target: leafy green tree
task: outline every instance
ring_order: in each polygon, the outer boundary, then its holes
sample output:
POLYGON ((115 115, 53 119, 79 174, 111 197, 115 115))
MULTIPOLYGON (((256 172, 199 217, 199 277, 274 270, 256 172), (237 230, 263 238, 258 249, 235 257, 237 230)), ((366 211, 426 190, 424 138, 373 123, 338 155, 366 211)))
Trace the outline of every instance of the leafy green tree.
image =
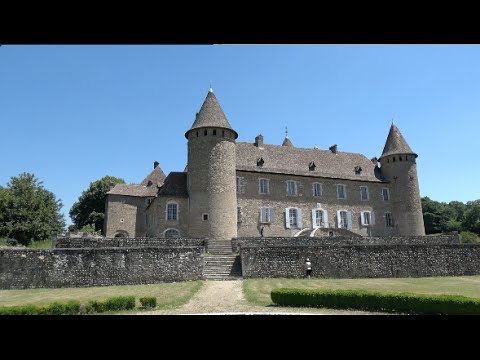
POLYGON ((464 243, 480 243, 480 237, 475 233, 468 231, 462 231, 460 234, 461 242, 464 243))
POLYGON ((474 232, 480 235, 480 199, 473 201, 467 202, 465 214, 465 218, 463 222, 463 226, 464 230, 474 232))
POLYGON ((12 177, 6 187, 0 187, 0 237, 5 237, 17 240, 21 244, 28 245, 34 241, 42 241, 50 238, 53 233, 57 233, 63 231, 65 224, 64 216, 60 212, 62 205, 61 201, 56 199, 54 194, 43 187, 43 183, 36 178, 33 174, 27 173, 23 173, 16 177, 12 177))
POLYGON ((74 203, 69 213, 73 223, 79 230, 85 226, 93 224, 95 229, 103 229, 106 194, 117 184, 123 184, 126 182, 122 179, 111 176, 106 176, 101 179, 90 183, 89 188, 85 191, 83 191, 77 202, 74 203))

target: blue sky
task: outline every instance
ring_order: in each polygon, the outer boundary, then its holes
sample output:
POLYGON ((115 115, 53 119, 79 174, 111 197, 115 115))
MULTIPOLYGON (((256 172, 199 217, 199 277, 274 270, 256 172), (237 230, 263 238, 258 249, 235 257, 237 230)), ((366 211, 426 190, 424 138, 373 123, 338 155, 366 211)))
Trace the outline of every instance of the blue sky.
POLYGON ((33 172, 64 204, 63 211, 69 224, 68 210, 91 182, 108 175, 124 178, 127 183, 138 183, 153 169, 153 161, 158 160, 164 172, 183 171, 186 163, 187 143, 184 134, 189 128, 207 93, 211 81, 216 95, 233 128, 239 133, 238 141, 253 142, 256 135, 262 133, 265 143, 282 144, 286 125, 294 146, 311 148, 316 144, 321 150, 337 143, 339 151, 362 153, 369 158, 380 156, 393 118, 412 149, 420 155, 417 160, 421 195, 440 201, 480 199, 479 180, 480 86, 480 46, 470 45, 324 45, 256 46, 74 45, 5 45, 0 47, 0 185, 5 186, 11 177, 23 172, 33 172))

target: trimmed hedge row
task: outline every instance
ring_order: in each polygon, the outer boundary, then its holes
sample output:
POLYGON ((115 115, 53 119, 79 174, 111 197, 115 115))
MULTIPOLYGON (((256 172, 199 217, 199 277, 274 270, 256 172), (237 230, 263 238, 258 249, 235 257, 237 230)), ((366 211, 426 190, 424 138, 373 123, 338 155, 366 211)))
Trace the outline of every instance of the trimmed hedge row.
POLYGON ((135 308, 135 296, 121 296, 119 297, 111 297, 101 301, 94 300, 90 301, 85 305, 81 305, 79 301, 73 300, 66 303, 61 303, 55 302, 48 305, 29 305, 9 307, 0 307, 0 315, 74 315, 82 313, 99 313, 107 311, 111 311, 130 310, 135 308))
POLYGON ((155 308, 157 305, 157 301, 156 297, 153 297, 147 296, 139 299, 141 304, 144 308, 155 308))
POLYGON ((271 295, 272 301, 276 304, 284 306, 321 307, 375 311, 411 313, 416 314, 453 314, 457 315, 476 314, 480 314, 480 298, 470 298, 458 295, 428 295, 408 293, 391 293, 356 290, 331 290, 307 289, 279 288, 271 291, 271 295))

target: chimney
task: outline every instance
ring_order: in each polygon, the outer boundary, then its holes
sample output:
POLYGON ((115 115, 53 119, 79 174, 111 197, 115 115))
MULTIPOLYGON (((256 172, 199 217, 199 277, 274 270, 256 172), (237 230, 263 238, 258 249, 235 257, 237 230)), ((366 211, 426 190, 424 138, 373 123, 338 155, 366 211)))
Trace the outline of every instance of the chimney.
POLYGON ((255 136, 255 143, 254 143, 256 147, 261 148, 263 148, 263 137, 260 133, 256 138, 255 136))
POLYGON ((377 157, 373 157, 371 160, 372 163, 376 166, 378 166, 378 161, 377 157))
POLYGON ((333 153, 336 154, 337 152, 337 144, 333 145, 328 149, 333 153))
POLYGON ((153 165, 154 165, 154 169, 158 167, 159 163, 158 161, 155 161, 153 165))

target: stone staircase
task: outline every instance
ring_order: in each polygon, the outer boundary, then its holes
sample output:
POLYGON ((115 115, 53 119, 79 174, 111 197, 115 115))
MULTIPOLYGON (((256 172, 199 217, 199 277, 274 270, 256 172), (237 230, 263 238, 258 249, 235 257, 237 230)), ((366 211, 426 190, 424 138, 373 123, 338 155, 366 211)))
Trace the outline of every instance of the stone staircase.
POLYGON ((236 280, 241 279, 242 275, 240 256, 232 254, 232 246, 231 241, 217 241, 209 240, 207 250, 209 254, 204 256, 204 270, 203 274, 205 279, 210 280, 236 280))

